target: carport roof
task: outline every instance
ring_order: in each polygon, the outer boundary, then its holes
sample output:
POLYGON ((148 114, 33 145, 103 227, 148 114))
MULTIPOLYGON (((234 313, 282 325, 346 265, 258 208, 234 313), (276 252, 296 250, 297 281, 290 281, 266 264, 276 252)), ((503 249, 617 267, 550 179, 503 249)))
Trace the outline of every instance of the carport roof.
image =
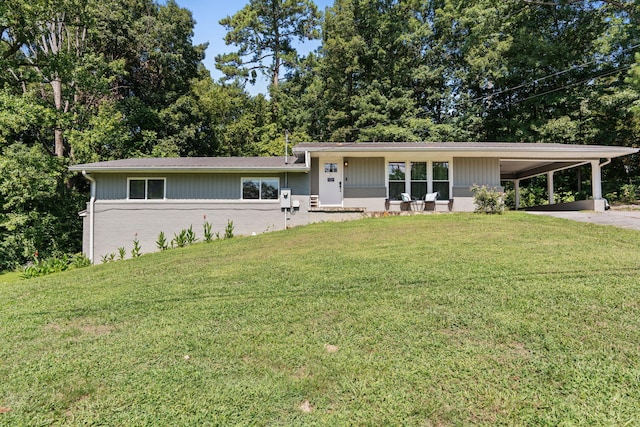
POLYGON ((370 142, 360 143, 301 143, 294 147, 294 153, 309 153, 313 158, 332 153, 347 157, 382 156, 389 157, 389 153, 429 153, 453 157, 478 157, 499 159, 501 179, 506 180, 525 179, 545 173, 574 167, 602 159, 609 159, 636 153, 640 150, 637 148, 614 146, 541 143, 472 142, 370 142))
POLYGON ((457 157, 485 157, 519 159, 574 159, 593 160, 603 158, 612 158, 635 153, 640 149, 616 146, 536 143, 478 142, 343 142, 339 143, 300 143, 294 147, 294 153, 308 152, 315 156, 321 153, 331 152, 336 153, 348 153, 352 155, 368 155, 372 153, 411 152, 447 153, 457 157))

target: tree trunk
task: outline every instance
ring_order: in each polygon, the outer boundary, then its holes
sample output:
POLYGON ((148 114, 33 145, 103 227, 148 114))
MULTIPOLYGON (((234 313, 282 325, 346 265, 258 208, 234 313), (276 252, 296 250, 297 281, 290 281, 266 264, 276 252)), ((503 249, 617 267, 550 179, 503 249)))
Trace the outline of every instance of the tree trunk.
MULTIPOLYGON (((64 157, 65 151, 63 137, 63 132, 61 127, 57 122, 54 131, 54 152, 56 156, 60 157, 64 157)), ((60 112, 62 111, 62 83, 60 78, 56 76, 51 82, 53 93, 54 104, 57 111, 60 112)))

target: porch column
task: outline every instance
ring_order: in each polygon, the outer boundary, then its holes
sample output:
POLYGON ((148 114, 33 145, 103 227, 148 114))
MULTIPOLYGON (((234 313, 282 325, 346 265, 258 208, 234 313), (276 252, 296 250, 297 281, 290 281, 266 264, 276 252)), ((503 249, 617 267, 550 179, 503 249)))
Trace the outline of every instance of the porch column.
POLYGON ((515 207, 517 211, 520 207, 520 181, 521 180, 517 179, 515 180, 514 180, 515 200, 515 207))
POLYGON ((554 187, 553 172, 548 172, 547 175, 548 198, 550 205, 554 204, 554 187))
POLYGON ((591 162, 592 174, 592 196, 594 200, 598 200, 602 199, 601 171, 599 159, 591 162))

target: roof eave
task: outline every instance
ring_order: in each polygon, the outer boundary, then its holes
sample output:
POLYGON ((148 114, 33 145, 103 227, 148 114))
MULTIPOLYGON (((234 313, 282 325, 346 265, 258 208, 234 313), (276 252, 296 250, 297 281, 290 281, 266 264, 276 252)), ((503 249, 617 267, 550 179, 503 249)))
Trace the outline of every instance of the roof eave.
POLYGON ((299 167, 227 167, 223 168, 203 167, 165 167, 151 166, 147 167, 143 166, 139 167, 82 167, 81 164, 76 166, 72 166, 68 169, 73 172, 80 172, 85 171, 88 173, 252 173, 259 172, 270 173, 293 172, 305 173, 309 172, 309 168, 303 165, 299 167))

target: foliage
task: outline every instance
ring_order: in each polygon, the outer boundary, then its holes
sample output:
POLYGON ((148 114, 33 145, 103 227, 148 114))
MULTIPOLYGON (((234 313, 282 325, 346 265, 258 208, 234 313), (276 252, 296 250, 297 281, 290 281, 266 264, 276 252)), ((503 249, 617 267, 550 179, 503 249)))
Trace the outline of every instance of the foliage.
POLYGON ((214 256, 209 245, 194 245, 182 251, 165 251, 133 260, 29 280, 0 285, 0 378, 1 423, 8 425, 210 425, 563 425, 638 425, 639 301, 640 235, 635 231, 510 212, 500 216, 466 214, 379 218, 346 223, 325 223, 217 243, 214 256), (433 245, 433 230, 447 230, 446 238, 433 245))
POLYGON ((123 247, 119 247, 117 248, 118 252, 118 260, 124 260, 126 255, 126 249, 123 247))
POLYGON ((103 264, 113 262, 116 260, 116 254, 114 253, 109 253, 101 256, 101 261, 103 264))
POLYGON ((67 174, 65 162, 48 154, 38 146, 28 147, 23 144, 12 144, 4 149, 0 157, 0 270, 7 269, 26 263, 37 250, 44 259, 58 253, 78 253, 81 240, 81 222, 77 213, 83 206, 83 197, 76 190, 65 185, 67 174))
POLYGON ((474 185, 470 189, 474 197, 474 203, 476 206, 475 212, 479 213, 494 214, 502 214, 505 209, 504 193, 494 188, 489 188, 483 184, 483 186, 474 185))
POLYGON ((70 262, 70 266, 73 268, 82 268, 91 266, 91 261, 87 256, 82 253, 78 253, 74 255, 73 256, 70 262))
POLYGON ((87 267, 91 265, 90 261, 83 253, 79 253, 72 256, 65 254, 61 256, 54 256, 44 259, 35 258, 35 262, 25 267, 22 276, 27 279, 65 271, 68 269, 75 269, 87 267))
POLYGON ((187 229, 185 234, 187 246, 188 245, 194 244, 197 240, 191 224, 190 227, 187 229))
POLYGON ((206 215, 204 215, 203 231, 204 239, 205 242, 211 242, 213 239, 214 235, 212 232, 212 224, 207 221, 206 219, 206 215))
POLYGON ((157 241, 156 239, 156 244, 157 248, 161 251, 167 250, 169 246, 165 236, 165 234, 162 230, 159 234, 157 241))
POLYGON ((234 237, 234 225, 232 220, 228 220, 227 224, 225 228, 224 237, 226 239, 230 239, 234 237))
POLYGON ((141 248, 139 240, 136 233, 133 242, 133 247, 131 251, 131 256, 134 258, 136 258, 140 256, 141 254, 141 248))
POLYGON ((220 22, 228 32, 225 36, 226 45, 232 44, 238 47, 238 51, 232 53, 217 55, 216 66, 228 77, 255 83, 258 70, 269 76, 271 83, 274 87, 278 87, 281 70, 293 69, 298 63, 298 56, 293 44, 294 40, 311 40, 320 38, 318 26, 321 15, 312 0, 250 0, 248 4, 234 15, 224 18, 220 22), (263 62, 267 59, 271 62, 267 65, 263 62))
POLYGON ((187 246, 188 245, 187 240, 187 231, 186 229, 182 229, 179 233, 174 233, 174 236, 171 242, 171 247, 174 248, 182 248, 187 246))

